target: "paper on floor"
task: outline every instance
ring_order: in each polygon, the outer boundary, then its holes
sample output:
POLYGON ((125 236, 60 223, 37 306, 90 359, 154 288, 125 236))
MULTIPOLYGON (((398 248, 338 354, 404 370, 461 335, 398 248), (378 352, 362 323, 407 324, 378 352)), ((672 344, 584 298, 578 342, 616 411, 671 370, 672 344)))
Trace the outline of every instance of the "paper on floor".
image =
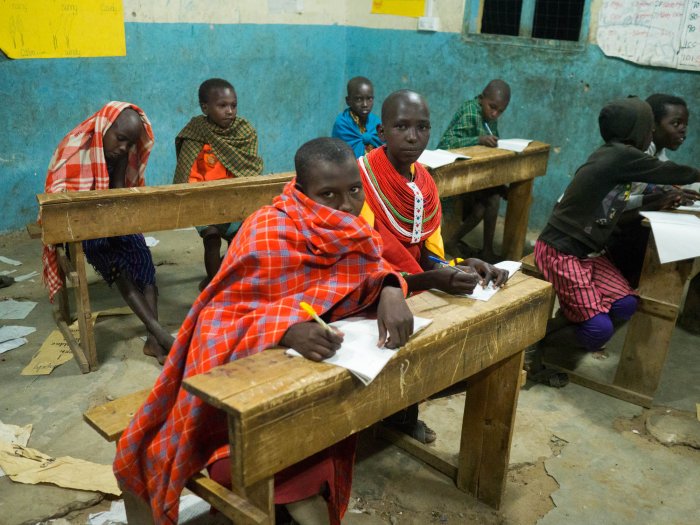
MULTIPOLYGON (((477 285, 473 293, 465 296, 474 299, 482 301, 487 301, 501 289, 499 288, 495 288, 491 281, 485 288, 480 285, 477 285)), ((510 279, 521 267, 522 263, 518 261, 502 261, 495 264, 495 267, 506 270, 509 272, 508 278, 510 279)))
POLYGON ((0 327, 0 342, 4 342, 13 339, 23 337, 32 333, 36 331, 36 327, 21 326, 17 326, 9 325, 0 327))
POLYGON ((16 301, 13 299, 7 299, 9 300, 0 301, 0 319, 7 320, 24 320, 37 304, 36 302, 30 301, 16 301))
POLYGON ((149 247, 154 247, 159 244, 160 241, 154 237, 150 236, 146 236, 145 239, 146 245, 149 247))
POLYGON ((522 139, 499 139, 497 147, 500 149, 503 149, 516 152, 520 152, 524 151, 532 140, 522 139))
POLYGON ((49 483, 66 488, 117 495, 122 494, 112 471, 112 465, 102 465, 67 456, 54 458, 34 449, 17 444, 0 441, 0 466, 12 481, 28 484, 49 483))
POLYGON ((418 159, 418 161, 425 166, 432 168, 437 168, 454 162, 461 159, 470 159, 468 155, 456 154, 442 149, 430 150, 425 149, 418 159))
POLYGON ((666 212, 640 212, 641 215, 649 219, 660 261, 662 264, 675 261, 694 258, 700 256, 700 218, 690 214, 666 212))
POLYGON ((18 266, 22 264, 21 262, 4 256, 0 256, 0 261, 4 263, 9 264, 13 266, 18 266))
POLYGON ((22 337, 22 338, 13 339, 0 343, 0 354, 4 353, 24 345, 28 343, 27 339, 22 337))
MULTIPOLYGON (((180 498, 179 507, 179 516, 178 523, 183 524, 199 516, 208 515, 211 506, 204 500, 193 494, 188 494, 180 498)), ((127 521, 125 508, 123 499, 111 503, 110 510, 89 515, 87 525, 127 525, 127 521)))
MULTIPOLYGON (((334 356, 323 361, 325 363, 332 364, 346 368, 356 376, 366 385, 370 384, 396 353, 397 349, 378 348, 377 343, 379 335, 377 320, 357 317, 353 317, 331 323, 330 326, 337 328, 345 335, 340 348, 334 356)), ((428 326, 433 320, 414 316, 414 334, 428 326)), ((303 357, 297 351, 290 349, 285 352, 293 356, 303 357)))
MULTIPOLYGON (((0 442, 4 442, 12 444, 18 444, 24 446, 26 446, 32 431, 32 425, 30 424, 21 427, 17 425, 6 424, 0 421, 0 442)), ((0 467, 0 477, 4 477, 5 473, 0 467)))
POLYGON ((39 275, 39 272, 35 271, 31 271, 33 272, 19 276, 13 278, 17 282, 21 282, 30 279, 39 275))

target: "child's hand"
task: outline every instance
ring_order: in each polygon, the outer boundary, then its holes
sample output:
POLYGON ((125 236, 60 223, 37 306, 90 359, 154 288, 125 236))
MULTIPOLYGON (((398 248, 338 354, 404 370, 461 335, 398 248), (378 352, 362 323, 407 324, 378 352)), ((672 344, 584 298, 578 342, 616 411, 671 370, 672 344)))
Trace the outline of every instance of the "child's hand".
POLYGON ((682 189, 682 201, 681 205, 692 205, 694 201, 700 200, 700 193, 693 190, 687 189, 682 189))
POLYGON ((381 290, 377 311, 377 318, 379 333, 378 347, 397 348, 404 345, 413 332, 413 315, 409 309, 403 295, 403 291, 399 288, 390 286, 386 286, 381 290))
POLYGON ((498 137, 494 135, 483 135, 479 137, 478 142, 481 146, 482 145, 489 147, 497 147, 498 137))
POLYGON ((450 267, 445 266, 438 269, 427 271, 426 274, 430 274, 433 280, 432 287, 447 293, 454 294, 472 294, 481 277, 472 268, 464 266, 450 267), (460 271, 454 269, 458 267, 460 271))
POLYGON ((500 269, 479 259, 471 258, 464 261, 464 263, 481 277, 480 284, 485 287, 492 281, 495 288, 501 287, 507 281, 509 274, 507 270, 500 269))
POLYGON ((289 327, 280 341, 280 345, 292 348, 298 352, 304 357, 313 361, 320 361, 333 356, 340 347, 343 340, 343 333, 337 330, 332 333, 327 330, 319 324, 312 321, 295 324, 289 327))

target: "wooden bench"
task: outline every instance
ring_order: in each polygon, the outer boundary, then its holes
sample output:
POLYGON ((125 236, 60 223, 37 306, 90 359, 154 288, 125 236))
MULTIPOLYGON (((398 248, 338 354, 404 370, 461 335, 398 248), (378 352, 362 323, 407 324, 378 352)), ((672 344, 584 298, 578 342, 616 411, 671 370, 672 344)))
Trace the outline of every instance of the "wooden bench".
MULTIPOLYGON (((98 362, 92 322, 84 254, 80 243, 85 240, 152 231, 158 231, 243 220, 282 191, 284 185, 293 178, 293 173, 277 174, 202 183, 37 195, 42 220, 41 225, 31 227, 30 235, 39 235, 44 244, 67 244, 71 256, 69 260, 62 251, 59 256, 61 278, 66 285, 59 294, 54 316, 83 374, 98 368, 98 362), (72 322, 68 291, 72 287, 80 335, 79 343, 67 328, 72 322)), ((549 148, 545 143, 532 142, 522 154, 479 146, 457 150, 473 158, 434 170, 433 175, 441 195, 449 196, 503 184, 510 184, 509 196, 504 233, 504 255, 515 260, 520 257, 525 238, 534 177, 545 175, 549 148)))
MULTIPOLYGON (((187 486, 239 524, 273 523, 272 484, 274 474, 403 408, 465 380, 467 391, 458 464, 405 436, 386 435, 430 465, 454 479, 458 487, 498 509, 505 485, 524 348, 543 337, 552 287, 547 283, 517 273, 504 289, 487 302, 424 292, 408 300, 414 314, 433 319, 433 323, 410 341, 367 388, 342 368, 283 355, 283 349, 272 349, 220 367, 185 381, 184 388, 228 414, 233 487, 229 492, 201 475, 194 478, 187 486)), ((115 440, 147 393, 139 392, 87 411, 85 417, 105 438, 115 440)), ((133 495, 125 494, 129 523, 151 524, 149 507, 133 495)))
MULTIPOLYGON (((652 232, 649 237, 638 290, 640 300, 638 310, 629 322, 619 362, 612 383, 605 382, 579 373, 552 360, 545 361, 546 365, 567 373, 572 382, 611 396, 648 408, 652 406, 654 396, 659 384, 667 356, 673 331, 683 303, 684 293, 691 279, 700 272, 700 258, 660 264, 652 232)), ((523 272, 534 277, 545 279, 534 262, 534 254, 521 259, 523 272)))

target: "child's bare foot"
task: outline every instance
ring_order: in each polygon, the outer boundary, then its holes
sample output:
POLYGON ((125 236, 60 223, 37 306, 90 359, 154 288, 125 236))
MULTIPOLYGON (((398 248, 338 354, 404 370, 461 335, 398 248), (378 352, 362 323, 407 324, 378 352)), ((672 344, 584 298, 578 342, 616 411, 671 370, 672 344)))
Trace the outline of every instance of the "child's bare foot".
POLYGON ((208 277, 206 277, 199 282, 198 288, 201 293, 208 285, 211 281, 212 280, 208 277))
POLYGON ((143 349, 143 353, 148 356, 155 357, 161 365, 164 364, 166 358, 168 353, 166 349, 161 346, 156 339, 154 335, 149 334, 144 345, 143 349))

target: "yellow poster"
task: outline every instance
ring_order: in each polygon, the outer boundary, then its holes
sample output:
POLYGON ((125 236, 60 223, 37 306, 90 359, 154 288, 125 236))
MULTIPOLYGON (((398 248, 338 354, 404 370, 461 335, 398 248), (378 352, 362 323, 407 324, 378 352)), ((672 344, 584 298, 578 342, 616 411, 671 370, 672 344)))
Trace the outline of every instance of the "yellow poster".
POLYGON ((9 57, 14 59, 115 56, 124 56, 126 52, 122 0, 0 0, 0 48, 9 57))
POLYGON ((425 0, 373 0, 371 12, 373 14, 386 14, 410 17, 420 17, 424 16, 425 6, 425 0))

